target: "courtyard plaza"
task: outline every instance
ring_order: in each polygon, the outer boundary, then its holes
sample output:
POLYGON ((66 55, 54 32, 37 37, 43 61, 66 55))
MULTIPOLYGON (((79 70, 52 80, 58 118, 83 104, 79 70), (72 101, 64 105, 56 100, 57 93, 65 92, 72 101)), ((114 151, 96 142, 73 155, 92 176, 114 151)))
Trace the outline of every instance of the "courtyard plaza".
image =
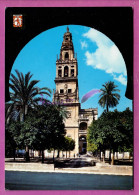
POLYGON ((133 174, 132 167, 133 160, 131 159, 123 159, 115 160, 115 165, 110 165, 108 159, 105 159, 105 162, 96 157, 90 156, 87 154, 83 154, 85 155, 80 155, 79 157, 71 158, 45 158, 45 160, 43 164, 41 162, 41 158, 32 158, 31 157, 30 162, 26 163, 24 158, 17 158, 16 157, 15 162, 13 158, 6 158, 5 161, 5 168, 6 170, 27 171, 47 172, 62 172, 73 173, 71 172, 80 173, 86 173, 91 174, 96 173, 103 174, 126 175, 131 175, 133 174))
MULTIPOLYGON (((133 176, 132 166, 130 161, 126 160, 124 161, 129 165, 110 165, 99 160, 99 159, 86 155, 82 155, 77 158, 63 158, 55 159, 54 164, 52 159, 45 159, 44 164, 40 163, 41 159, 37 158, 32 159, 27 164, 23 158, 14 159, 16 160, 14 162, 13 159, 6 159, 5 168, 5 186, 6 190, 88 190, 107 189, 111 190, 115 189, 124 190, 133 189, 133 179, 132 174, 133 176)), ((121 164, 122 160, 118 163, 121 164)))

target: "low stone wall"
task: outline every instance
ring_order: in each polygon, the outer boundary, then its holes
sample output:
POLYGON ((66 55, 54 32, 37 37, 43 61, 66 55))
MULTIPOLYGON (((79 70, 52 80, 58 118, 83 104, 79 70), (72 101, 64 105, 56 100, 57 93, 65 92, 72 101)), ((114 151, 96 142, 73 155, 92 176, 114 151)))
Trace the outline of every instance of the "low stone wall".
POLYGON ((31 163, 16 163, 6 162, 5 165, 5 170, 10 171, 24 171, 41 172, 65 172, 73 173, 71 172, 78 173, 84 173, 93 174, 91 173, 102 174, 119 175, 128 175, 132 176, 133 174, 133 167, 131 166, 125 166, 109 165, 101 163, 96 163, 96 165, 88 167, 72 168, 58 168, 54 169, 54 164, 49 164, 31 163))
POLYGON ((100 170, 98 171, 113 173, 115 174, 118 173, 130 175, 133 175, 133 166, 129 166, 121 165, 122 166, 116 165, 109 165, 101 163, 96 163, 96 167, 95 165, 96 169, 100 170))
POLYGON ((18 170, 21 171, 19 170, 23 171, 21 170, 30 171, 39 171, 43 172, 43 171, 45 172, 47 170, 53 171, 54 169, 54 164, 47 164, 31 163, 7 163, 9 162, 5 163, 5 170, 16 170, 14 171, 18 170))

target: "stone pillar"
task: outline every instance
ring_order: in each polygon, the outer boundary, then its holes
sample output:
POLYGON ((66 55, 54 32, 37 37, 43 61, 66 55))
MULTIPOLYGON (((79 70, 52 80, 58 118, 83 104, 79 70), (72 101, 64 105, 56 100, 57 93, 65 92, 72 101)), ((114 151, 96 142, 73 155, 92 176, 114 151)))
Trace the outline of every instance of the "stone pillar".
POLYGON ((56 78, 58 78, 58 67, 56 65, 56 78))
POLYGON ((72 67, 68 66, 69 70, 69 77, 71 77, 71 68, 72 67))
POLYGON ((62 66, 62 77, 64 77, 64 66, 62 66))

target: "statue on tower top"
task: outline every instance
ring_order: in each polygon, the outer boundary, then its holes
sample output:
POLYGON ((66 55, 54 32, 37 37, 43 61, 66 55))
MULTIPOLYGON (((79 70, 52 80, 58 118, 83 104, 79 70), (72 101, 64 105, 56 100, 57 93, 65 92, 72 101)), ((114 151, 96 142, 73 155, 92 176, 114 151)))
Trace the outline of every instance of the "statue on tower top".
POLYGON ((67 32, 69 32, 69 27, 67 25, 67 32))

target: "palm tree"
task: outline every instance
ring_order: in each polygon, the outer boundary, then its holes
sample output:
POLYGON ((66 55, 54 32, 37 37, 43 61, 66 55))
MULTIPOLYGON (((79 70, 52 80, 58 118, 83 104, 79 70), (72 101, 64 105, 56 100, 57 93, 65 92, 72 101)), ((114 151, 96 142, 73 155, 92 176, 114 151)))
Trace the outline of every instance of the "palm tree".
MULTIPOLYGON (((112 108, 116 106, 119 102, 120 98, 120 95, 117 93, 115 92, 120 92, 120 90, 116 89, 118 87, 114 84, 115 83, 110 81, 108 82, 107 82, 103 85, 101 86, 105 87, 101 89, 102 93, 100 94, 100 98, 98 103, 104 108, 106 105, 106 111, 108 112, 110 107, 112 107, 112 108)), ((111 149, 110 147, 109 160, 110 162, 111 160, 111 149)), ((114 156, 113 154, 113 158, 114 160, 114 156)), ((104 151, 103 153, 105 153, 104 151)))
POLYGON ((119 102, 120 98, 120 95, 117 93, 115 92, 120 92, 120 90, 116 89, 118 87, 114 84, 115 83, 110 81, 108 82, 107 82, 103 85, 101 86, 105 87, 101 89, 102 93, 100 94, 100 98, 98 103, 104 108, 106 105, 106 111, 108 112, 110 107, 112 107, 112 108, 116 106, 119 102))
MULTIPOLYGON (((39 101, 43 99, 37 96, 40 94, 45 94, 50 97, 51 91, 50 89, 46 87, 44 88, 40 88, 36 87, 36 84, 40 81, 38 80, 31 80, 31 79, 33 75, 29 72, 24 76, 23 73, 22 73, 17 70, 15 70, 17 77, 15 75, 11 74, 10 82, 9 85, 12 91, 10 94, 12 104, 20 107, 20 121, 22 121, 22 123, 25 119, 25 116, 28 112, 28 108, 31 107, 33 107, 38 104, 39 101)), ((26 152, 28 153, 28 145, 26 148, 26 152)), ((49 100, 44 100, 47 101, 49 100)))
MULTIPOLYGON (((37 96, 40 94, 45 94, 48 96, 50 96, 51 92, 52 91, 48 88, 47 87, 43 88, 39 88, 35 86, 39 81, 40 80, 30 80, 33 75, 29 74, 31 73, 29 71, 26 75, 25 73, 25 78, 22 72, 21 74, 18 70, 15 70, 16 74, 17 72, 17 77, 12 74, 11 75, 10 81, 11 81, 9 85, 12 91, 10 94, 10 97, 13 104, 14 102, 14 105, 19 105, 22 111, 22 113, 23 117, 22 117, 21 121, 24 121, 25 116, 28 112, 28 106, 33 107, 38 104, 39 101, 43 99, 37 96)), ((44 100, 47 101, 49 100, 44 100)))

